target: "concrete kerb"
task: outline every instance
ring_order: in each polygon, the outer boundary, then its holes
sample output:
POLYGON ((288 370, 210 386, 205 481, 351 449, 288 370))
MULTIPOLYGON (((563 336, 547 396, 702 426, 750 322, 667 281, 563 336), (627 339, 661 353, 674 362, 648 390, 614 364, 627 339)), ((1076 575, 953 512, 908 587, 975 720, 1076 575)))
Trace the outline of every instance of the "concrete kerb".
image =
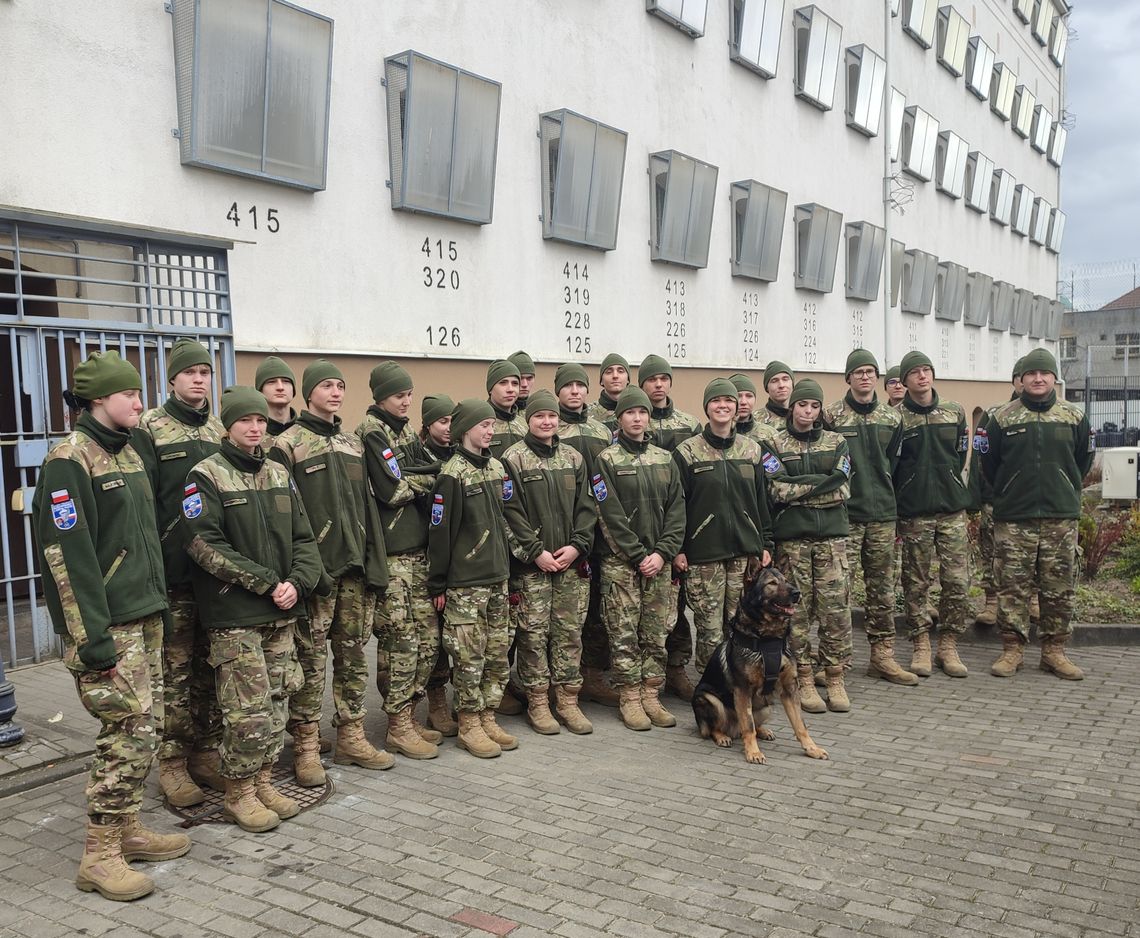
MULTIPOLYGON (((1140 644, 1140 623, 1093 624, 1085 623, 1074 623, 1072 641, 1073 647, 1089 647, 1111 645, 1131 645, 1140 644)), ((996 627, 980 626, 971 621, 961 637, 961 641, 1000 645, 1000 634, 996 627)), ((852 613, 852 626, 856 637, 864 629, 864 614, 862 608, 853 608, 852 613)), ((905 616, 897 615, 895 619, 896 632, 899 639, 909 639, 905 616)), ((1037 626, 1030 626, 1030 642, 1037 642, 1037 626)))

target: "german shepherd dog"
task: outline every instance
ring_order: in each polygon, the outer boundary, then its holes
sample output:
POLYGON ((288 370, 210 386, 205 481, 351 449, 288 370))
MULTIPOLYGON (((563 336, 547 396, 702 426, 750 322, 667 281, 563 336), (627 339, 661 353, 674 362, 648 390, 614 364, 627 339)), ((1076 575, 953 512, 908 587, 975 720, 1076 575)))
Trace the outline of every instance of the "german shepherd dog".
POLYGON ((692 703, 695 719, 702 738, 712 738, 718 747, 730 747, 734 736, 742 736, 745 758, 749 763, 761 764, 766 761, 756 739, 773 740, 774 734, 763 725, 769 713, 772 693, 778 686, 779 697, 795 735, 807 756, 816 759, 828 759, 828 753, 811 739, 800 712, 796 665, 784 649, 792 615, 801 595, 776 568, 771 566, 760 570, 751 582, 746 582, 737 610, 726 626, 726 638, 718 644, 695 690, 692 703), (758 697, 759 713, 753 713, 758 697))

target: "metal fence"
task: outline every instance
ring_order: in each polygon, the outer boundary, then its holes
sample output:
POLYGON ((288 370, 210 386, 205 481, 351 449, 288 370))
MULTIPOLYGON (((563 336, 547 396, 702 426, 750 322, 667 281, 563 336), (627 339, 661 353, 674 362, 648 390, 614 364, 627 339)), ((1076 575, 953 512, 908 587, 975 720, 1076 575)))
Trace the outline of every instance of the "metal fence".
POLYGON ((1116 345, 1090 345, 1083 350, 1082 373, 1073 377, 1066 389, 1066 398, 1083 407, 1096 434, 1098 448, 1137 445, 1140 434, 1140 344, 1132 345, 1129 341, 1116 345))

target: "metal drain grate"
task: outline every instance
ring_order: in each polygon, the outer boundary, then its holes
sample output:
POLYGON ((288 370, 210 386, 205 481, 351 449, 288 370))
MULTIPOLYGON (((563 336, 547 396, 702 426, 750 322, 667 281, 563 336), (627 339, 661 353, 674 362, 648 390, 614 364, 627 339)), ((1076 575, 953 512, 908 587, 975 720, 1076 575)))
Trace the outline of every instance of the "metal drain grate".
MULTIPOLYGON (((272 785, 285 796, 296 801, 303 812, 320 804, 327 800, 334 790, 331 779, 327 777, 324 786, 308 788, 297 785, 290 762, 276 765, 272 775, 272 785)), ((181 827, 188 828, 207 823, 227 823, 222 814, 224 795, 205 786, 201 786, 207 797, 203 803, 189 807, 181 808, 166 804, 169 811, 182 819, 181 827)))

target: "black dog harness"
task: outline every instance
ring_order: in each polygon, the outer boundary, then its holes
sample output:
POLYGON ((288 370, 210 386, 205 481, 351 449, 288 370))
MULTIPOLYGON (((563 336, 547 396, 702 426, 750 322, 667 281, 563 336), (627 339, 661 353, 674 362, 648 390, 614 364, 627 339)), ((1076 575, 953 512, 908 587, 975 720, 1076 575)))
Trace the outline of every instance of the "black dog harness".
POLYGON ((763 658, 764 682, 761 692, 764 696, 771 694, 777 682, 785 650, 786 637, 780 636, 756 637, 743 634, 734 629, 731 634, 731 641, 745 651, 751 658, 763 658))

